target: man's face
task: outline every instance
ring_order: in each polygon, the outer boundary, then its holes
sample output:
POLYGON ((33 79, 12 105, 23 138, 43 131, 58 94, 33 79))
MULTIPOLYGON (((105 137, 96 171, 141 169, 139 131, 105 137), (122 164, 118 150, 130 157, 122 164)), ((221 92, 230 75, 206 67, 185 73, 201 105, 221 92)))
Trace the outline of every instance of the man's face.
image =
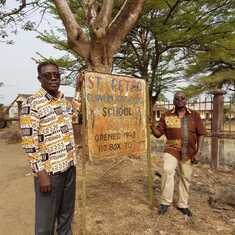
POLYGON ((184 93, 179 92, 175 94, 174 99, 174 104, 176 108, 182 108, 186 106, 186 97, 184 93))
POLYGON ((57 94, 59 89, 60 83, 60 74, 58 69, 55 65, 51 65, 50 64, 42 66, 40 72, 38 76, 39 80, 41 83, 41 85, 47 92, 57 94))

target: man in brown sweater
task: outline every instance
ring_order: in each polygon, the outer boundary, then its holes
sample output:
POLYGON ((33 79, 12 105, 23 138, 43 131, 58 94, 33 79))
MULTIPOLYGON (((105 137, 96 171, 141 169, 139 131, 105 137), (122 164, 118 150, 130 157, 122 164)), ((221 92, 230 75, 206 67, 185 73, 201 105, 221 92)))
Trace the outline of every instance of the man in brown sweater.
POLYGON ((167 140, 165 148, 163 170, 161 190, 161 199, 159 211, 160 214, 165 214, 173 200, 174 184, 174 178, 176 167, 179 166, 179 197, 177 207, 177 209, 187 216, 192 216, 191 212, 188 208, 189 189, 192 172, 192 163, 196 163, 199 159, 203 137, 206 133, 205 128, 201 119, 200 114, 186 107, 186 98, 185 94, 181 92, 177 92, 174 97, 174 107, 172 110, 168 111, 161 116, 158 126, 151 125, 152 131, 154 136, 158 138, 163 135, 166 135, 167 140))

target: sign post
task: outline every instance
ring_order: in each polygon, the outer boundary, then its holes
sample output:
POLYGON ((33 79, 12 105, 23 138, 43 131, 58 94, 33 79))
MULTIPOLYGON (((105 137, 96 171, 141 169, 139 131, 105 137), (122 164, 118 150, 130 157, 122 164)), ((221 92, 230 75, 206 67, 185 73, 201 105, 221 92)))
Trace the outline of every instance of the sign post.
POLYGON ((86 105, 86 128, 88 151, 88 155, 91 161, 93 159, 99 160, 111 158, 118 158, 128 156, 144 156, 146 152, 146 103, 145 89, 146 84, 144 80, 124 76, 120 76, 89 72, 84 74, 84 97, 86 105))
POLYGON ((151 209, 153 205, 152 172, 151 165, 150 144, 148 120, 149 118, 149 101, 148 88, 144 80, 126 76, 121 76, 91 72, 85 72, 82 76, 83 83, 82 88, 82 112, 83 116, 82 133, 82 200, 82 234, 86 234, 86 165, 87 157, 91 160, 100 160, 114 158, 120 158, 130 156, 140 157, 147 156, 148 188, 151 209))
POLYGON ((147 134, 146 132, 147 140, 147 147, 146 151, 147 159, 147 164, 148 182, 148 192, 149 196, 150 208, 153 209, 153 186, 152 169, 151 153, 150 138, 150 129, 149 125, 150 115, 150 105, 149 88, 147 84, 146 86, 146 128, 147 134))

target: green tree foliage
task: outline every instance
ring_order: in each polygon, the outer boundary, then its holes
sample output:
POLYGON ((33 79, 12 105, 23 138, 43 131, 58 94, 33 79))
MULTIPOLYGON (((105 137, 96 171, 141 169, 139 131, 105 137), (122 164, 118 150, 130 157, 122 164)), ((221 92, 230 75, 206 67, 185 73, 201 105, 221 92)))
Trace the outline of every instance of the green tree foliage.
MULTIPOLYGON (((114 55, 113 64, 113 68, 115 72, 128 74, 146 79, 149 83, 153 97, 153 102, 157 99, 158 95, 169 89, 173 90, 178 85, 180 80, 184 78, 189 78, 192 83, 188 89, 192 94, 194 89, 199 93, 203 90, 208 89, 208 86, 204 85, 209 79, 214 86, 217 86, 224 74, 223 85, 228 77, 232 77, 232 71, 227 68, 233 69, 234 64, 233 57, 234 41, 233 37, 234 33, 234 18, 235 0, 146 0, 144 6, 141 17, 136 25, 126 38, 119 52, 114 55), (200 72, 204 75, 198 80, 200 72), (197 80, 196 87, 194 83, 197 80)), ((70 69, 69 74, 79 71, 87 67, 87 61, 76 52, 71 46, 67 39, 67 34, 64 28, 54 26, 52 30, 39 33, 39 38, 46 42, 51 44, 56 48, 62 51, 66 51, 66 55, 55 60, 66 69, 70 69)), ((89 24, 93 19, 93 13, 92 8, 84 8, 83 1, 69 0, 69 6, 86 37, 91 38, 95 24, 89 24)), ((62 20, 58 15, 58 9, 53 5, 51 1, 37 1, 37 6, 41 6, 41 12, 44 8, 51 13, 55 19, 62 20), (42 4, 46 4, 47 8, 42 4)), ((116 0, 113 6, 112 17, 114 18, 124 1, 116 0)), ((103 1, 96 1, 95 9, 99 11, 103 1)), ((104 43, 109 44, 110 40, 104 43)))
POLYGON ((211 47, 207 53, 199 53, 194 61, 193 65, 189 66, 188 70, 186 71, 189 77, 194 77, 190 80, 192 84, 185 88, 184 87, 184 91, 190 96, 195 96, 201 93, 210 91, 216 89, 223 89, 229 91, 235 91, 235 41, 233 38, 225 39, 225 42, 215 47, 211 47))
MULTIPOLYGON (((84 60, 89 70, 100 72, 111 72, 113 60, 113 56, 119 49, 125 37, 130 31, 136 22, 143 7, 144 0, 102 0, 82 0, 78 1, 74 0, 54 0, 48 1, 32 0, 32 2, 28 2, 25 0, 21 0, 17 9, 7 11, 0 11, 0 17, 1 21, 4 21, 3 27, 7 27, 7 23, 16 21, 12 20, 25 13, 30 4, 35 10, 44 9, 42 13, 42 19, 45 12, 49 9, 52 14, 56 12, 58 20, 60 19, 66 32, 66 41, 69 49, 84 60), (46 5, 48 9, 42 6, 40 5, 46 5), (118 7, 117 11, 114 10, 118 7)), ((34 24, 29 22, 24 27, 25 30, 31 30, 34 26, 34 24)), ((3 1, 0 6, 5 6, 7 2, 3 1)))
POLYGON ((188 61, 188 66, 185 72, 185 76, 189 79, 187 79, 191 84, 182 90, 190 97, 198 95, 204 92, 210 92, 211 90, 220 89, 235 91, 235 3, 233 0, 226 12, 224 8, 224 14, 220 17, 216 18, 217 21, 221 21, 222 25, 219 27, 217 27, 215 32, 216 36, 213 40, 213 37, 206 45, 206 50, 202 51, 198 51, 195 55, 191 56, 188 61), (218 37, 219 33, 222 33, 222 37, 218 37))
MULTIPOLYGON (((173 90, 182 79, 186 77, 192 77, 195 73, 204 72, 200 64, 205 66, 205 62, 199 57, 211 57, 213 52, 212 48, 216 49, 217 53, 219 48, 220 54, 227 54, 229 50, 222 49, 232 41, 225 41, 226 38, 230 38, 234 30, 234 1, 230 0, 222 1, 203 1, 171 0, 167 1, 161 0, 157 1, 153 0, 147 0, 145 4, 140 20, 126 38, 119 52, 114 57, 113 66, 114 72, 122 73, 144 78, 149 82, 154 103, 160 93, 169 90, 173 90)), ((39 38, 53 45, 60 50, 66 50, 71 55, 67 59, 71 57, 74 64, 81 64, 75 69, 84 69, 87 65, 70 50, 65 38, 65 33, 61 28, 57 28, 52 31, 40 34, 39 38)), ((86 23, 84 20, 84 13, 79 7, 77 2, 73 2, 72 9, 76 10, 76 16, 85 28, 86 23)), ((56 10, 52 10, 56 17, 56 10)), ((202 88, 196 87, 201 92, 202 88)))
MULTIPOLYGON (((125 72, 146 78, 151 85, 151 90, 154 95, 153 102, 156 100, 158 95, 166 90, 172 89, 178 85, 180 80, 188 76, 188 67, 192 64, 198 67, 197 55, 203 54, 209 56, 208 52, 213 48, 219 48, 220 52, 227 55, 229 51, 228 44, 234 48, 234 46, 230 45, 231 41, 224 41, 233 35, 234 31, 234 14, 235 2, 231 0, 223 1, 212 1, 208 0, 200 1, 175 0, 167 1, 152 1, 146 1, 144 10, 138 23, 126 39, 121 51, 122 55, 118 54, 117 59, 117 66, 123 72, 125 72), (226 46, 227 50, 222 48, 226 46)), ((199 68, 196 72, 201 72, 199 68)))

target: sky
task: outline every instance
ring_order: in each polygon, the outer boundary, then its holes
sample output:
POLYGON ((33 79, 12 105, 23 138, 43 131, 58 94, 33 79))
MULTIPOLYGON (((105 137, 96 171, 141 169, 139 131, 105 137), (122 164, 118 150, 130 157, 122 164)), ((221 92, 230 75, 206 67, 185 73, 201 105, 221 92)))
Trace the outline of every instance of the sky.
MULTIPOLYGON (((50 45, 36 38, 37 34, 34 32, 20 30, 14 37, 12 34, 10 39, 13 39, 15 43, 12 45, 7 45, 0 42, 0 82, 4 82, 4 86, 0 87, 0 103, 3 103, 4 105, 8 105, 15 99, 18 94, 31 94, 36 91, 40 88, 40 84, 37 79, 37 66, 34 60, 33 61, 31 57, 38 58, 37 52, 46 57, 57 57, 63 54, 57 50, 50 45)), ((60 25, 61 23, 46 15, 42 23, 39 29, 41 32, 45 29, 49 30, 56 26, 60 25)), ((74 96, 74 88, 67 86, 61 86, 61 90, 65 93, 66 96, 74 96)), ((33 14, 33 19, 38 19, 37 15, 33 14)), ((11 3, 10 6, 13 7, 15 3, 11 3)), ((167 94, 168 99, 172 94, 167 94)), ((32 19, 32 16, 29 17, 32 19)))
MULTIPOLYGON (((50 45, 36 38, 37 34, 33 32, 21 30, 19 26, 17 35, 10 34, 10 39, 13 39, 14 43, 13 45, 9 45, 0 42, 0 82, 4 82, 4 86, 0 87, 0 103, 8 105, 13 101, 18 94, 31 94, 36 91, 40 88, 40 84, 37 79, 37 64, 31 57, 39 58, 36 53, 38 52, 42 55, 46 57, 56 57, 62 55, 61 53, 50 45)), ((61 23, 55 20, 47 14, 45 14, 44 18, 38 29, 42 32, 45 29, 49 30, 55 26, 59 26, 61 23)), ((74 96, 74 88, 66 86, 61 86, 61 90, 65 93, 66 96, 74 96)), ((35 20, 35 22, 38 22, 41 16, 40 14, 34 12, 33 14, 29 14, 28 18, 25 20, 35 20)), ((13 9, 19 6, 12 0, 7 2, 6 9, 13 9)))
MULTIPOLYGON (((4 105, 8 105, 15 99, 18 94, 31 94, 36 91, 40 88, 40 84, 37 79, 37 65, 31 57, 38 58, 36 52, 38 52, 42 55, 46 57, 54 56, 56 57, 62 55, 61 53, 50 45, 36 38, 36 33, 25 31, 21 31, 15 36, 13 45, 7 45, 3 43, 0 43, 0 82, 4 82, 4 86, 0 88, 0 103, 3 103, 4 105)), ((61 90, 63 91, 66 96, 74 96, 74 88, 67 86, 61 86, 61 90)))
MULTIPOLYGON (((32 59, 32 57, 38 58, 36 51, 45 56, 53 56, 60 55, 58 50, 36 38, 36 34, 32 32, 21 31, 15 36, 15 45, 7 45, 3 43, 0 43, 0 82, 4 82, 4 86, 0 88, 0 103, 7 105, 11 103, 18 94, 29 94, 34 92, 39 89, 40 85, 37 79, 37 67, 36 63, 32 59)), ((74 96, 74 89, 70 87, 61 86, 61 90, 65 93, 66 96, 74 96)))

